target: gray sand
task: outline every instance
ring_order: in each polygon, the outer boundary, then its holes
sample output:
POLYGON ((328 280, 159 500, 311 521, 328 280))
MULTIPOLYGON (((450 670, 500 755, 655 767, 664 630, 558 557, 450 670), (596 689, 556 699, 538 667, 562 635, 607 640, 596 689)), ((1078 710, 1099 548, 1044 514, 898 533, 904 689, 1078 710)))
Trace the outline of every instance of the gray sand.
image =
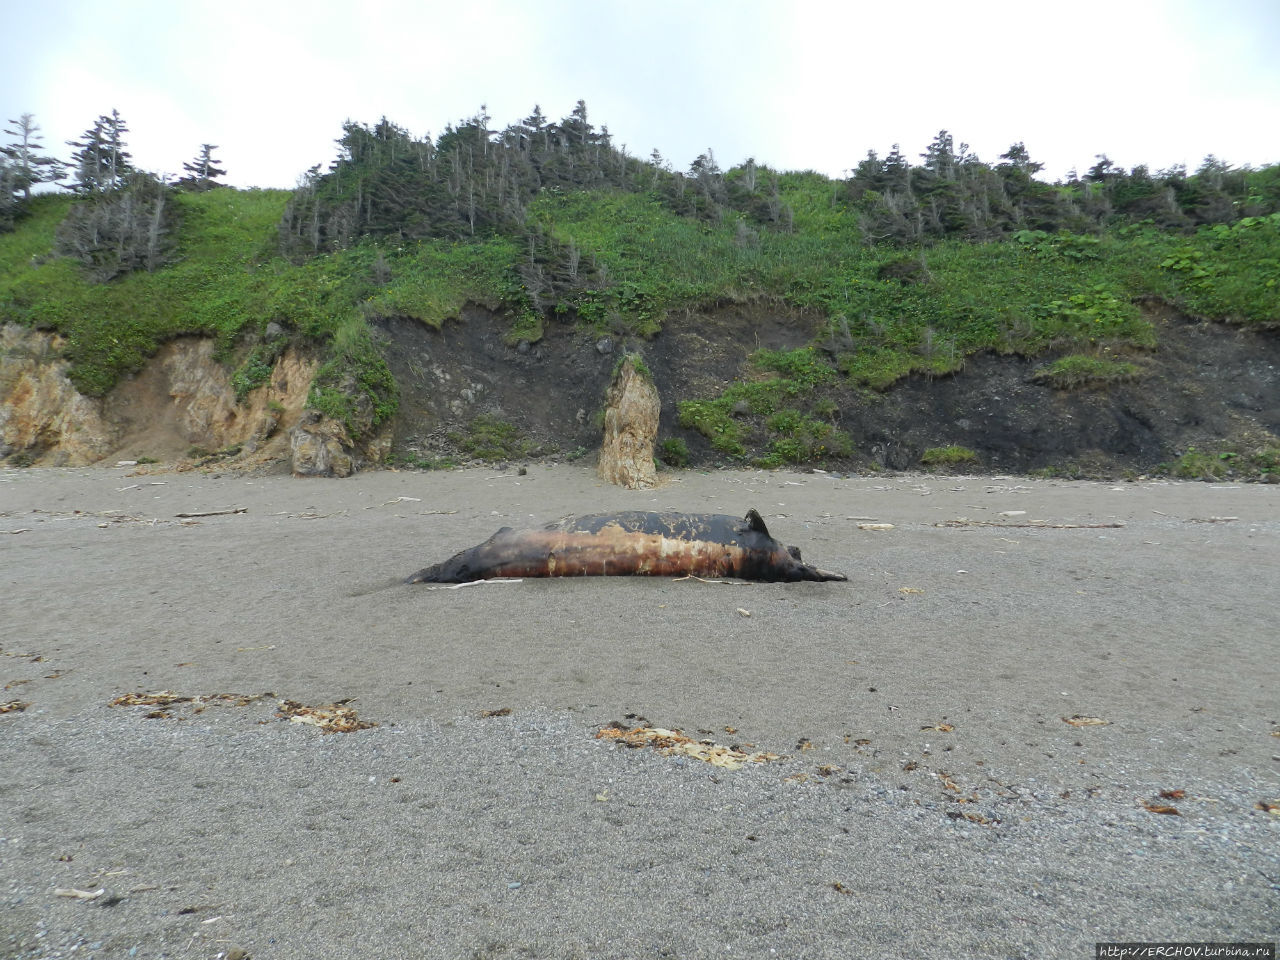
POLYGON ((131 475, 129 468, 0 472, 0 701, 30 704, 0 717, 0 957, 478 957, 1086 957, 1097 940, 1277 940, 1280 914, 1280 816, 1263 808, 1280 802, 1280 487, 1141 482, 1112 484, 969 477, 860 478, 740 472, 678 474, 654 492, 603 487, 587 468, 534 466, 525 478, 484 469, 444 473, 367 473, 341 482, 183 474, 131 475), (452 589, 401 585, 401 577, 511 526, 618 508, 742 514, 751 505, 810 562, 849 574, 849 584, 732 584, 638 578, 527 581, 452 589), (642 720, 720 744, 784 755, 736 770, 595 738, 605 724, 642 720), (284 699, 319 706, 344 700, 376 728, 332 735, 275 716, 284 699), (159 719, 151 706, 109 706, 121 694, 157 693, 265 695, 246 703, 175 704, 159 719), (175 515, 242 507, 246 512, 182 520, 175 515), (104 892, 84 901, 54 891, 104 892))

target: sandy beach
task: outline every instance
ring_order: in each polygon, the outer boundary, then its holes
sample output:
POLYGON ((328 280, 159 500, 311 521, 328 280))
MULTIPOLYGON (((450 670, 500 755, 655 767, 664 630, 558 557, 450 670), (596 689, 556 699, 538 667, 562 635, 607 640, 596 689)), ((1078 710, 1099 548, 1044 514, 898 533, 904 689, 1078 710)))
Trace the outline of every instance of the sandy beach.
POLYGON ((531 464, 525 477, 515 471, 367 472, 343 481, 139 471, 133 467, 0 471, 0 957, 193 958, 1087 957, 1097 941, 1276 941, 1280 923, 1280 486, 1158 482, 1094 483, 1007 477, 859 476, 739 471, 670 473, 655 491, 604 486, 589 467, 531 464), (575 513, 645 508, 742 515, 751 506, 811 563, 848 574, 848 583, 750 584, 652 578, 549 579, 448 588, 402 584, 403 577, 509 526, 541 525, 575 513), (620 742, 617 726, 666 728, 726 749, 730 764, 620 742), (289 713, 333 706, 366 728, 330 733, 289 713))

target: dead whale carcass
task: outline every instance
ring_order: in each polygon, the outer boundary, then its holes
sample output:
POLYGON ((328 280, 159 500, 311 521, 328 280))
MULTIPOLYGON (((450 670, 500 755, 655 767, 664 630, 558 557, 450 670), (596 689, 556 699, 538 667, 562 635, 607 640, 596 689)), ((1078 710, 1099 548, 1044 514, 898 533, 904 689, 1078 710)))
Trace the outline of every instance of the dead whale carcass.
POLYGON ((520 530, 505 527, 480 544, 410 576, 405 583, 457 583, 496 578, 635 575, 724 577, 760 581, 845 581, 848 577, 804 563, 798 548, 786 546, 772 537, 758 512, 752 509, 741 519, 726 515, 628 512, 570 517, 540 528, 520 530))

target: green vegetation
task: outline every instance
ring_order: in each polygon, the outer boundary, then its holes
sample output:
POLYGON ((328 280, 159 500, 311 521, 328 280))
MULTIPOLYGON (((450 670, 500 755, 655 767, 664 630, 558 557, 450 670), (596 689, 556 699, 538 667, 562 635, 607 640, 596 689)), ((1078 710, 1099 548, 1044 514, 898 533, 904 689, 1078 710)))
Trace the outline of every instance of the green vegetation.
POLYGON ((848 434, 829 423, 809 417, 794 409, 786 409, 767 418, 766 426, 770 439, 768 452, 756 461, 757 465, 770 468, 791 464, 819 462, 850 457, 853 452, 852 441, 848 434))
POLYGON ((451 469, 457 465, 451 458, 425 457, 413 451, 393 451, 386 459, 387 466, 411 469, 430 470, 451 469))
POLYGON ((371 243, 295 265, 275 252, 274 233, 288 196, 286 192, 214 189, 196 193, 176 193, 171 202, 182 210, 176 262, 152 271, 131 271, 107 283, 97 283, 68 258, 53 256, 54 232, 74 203, 69 196, 36 196, 18 231, 0 235, 0 321, 54 330, 67 336, 72 382, 88 396, 104 396, 122 376, 139 368, 167 339, 189 333, 216 337, 222 358, 234 364, 233 383, 239 399, 268 380, 273 364, 290 341, 318 352, 325 358, 312 390, 311 404, 345 423, 354 437, 368 432, 396 411, 397 391, 368 321, 387 316, 407 317, 437 327, 471 301, 500 307, 514 276, 515 244, 501 237, 482 242, 427 241, 386 249, 371 243), (387 266, 381 285, 374 267, 379 260, 387 266), (273 321, 281 332, 267 340, 265 332, 273 321))
MULTIPOLYGON (((208 148, 178 190, 151 180, 81 173, 78 196, 20 195, 30 176, 8 166, 0 236, 0 319, 65 335, 72 380, 83 393, 100 397, 174 336, 214 336, 240 399, 267 381, 274 364, 291 344, 321 359, 308 402, 360 437, 395 415, 399 391, 383 356, 376 324, 402 318, 437 328, 474 302, 505 316, 507 345, 538 342, 549 324, 568 323, 603 333, 643 338, 725 303, 774 302, 823 318, 812 342, 796 350, 755 349, 751 374, 715 395, 677 397, 679 426, 702 436, 719 455, 770 466, 849 458, 854 450, 838 419, 851 398, 885 389, 907 375, 947 376, 978 352, 1064 355, 1042 367, 1036 378, 1063 389, 1136 377, 1137 365, 1114 358, 1152 348, 1158 335, 1136 305, 1142 297, 1157 297, 1194 314, 1254 326, 1280 328, 1280 166, 1236 170, 1209 156, 1197 171, 1120 169, 1104 157, 1083 176, 1048 185, 1020 143, 989 165, 941 131, 920 163, 869 153, 842 182, 811 172, 780 173, 749 160, 725 172, 708 151, 684 171, 618 151, 579 101, 569 116, 553 122, 539 112, 498 131, 481 112, 432 139, 419 139, 384 118, 374 127, 348 122, 329 172, 311 169, 295 192, 223 189, 208 148), (99 222, 118 228, 120 257, 92 245, 99 222)), ((479 417, 458 439, 461 450, 482 460, 515 457, 526 449, 508 424, 479 417)), ((78 147, 124 157, 121 118, 104 116, 78 147)), ((687 447, 664 449, 663 462, 690 459, 687 447)))
POLYGON ((976 463, 978 459, 976 452, 966 447, 955 445, 930 448, 925 450, 921 457, 921 463, 930 467, 952 467, 968 465, 976 463))
POLYGON ((1245 479, 1253 479, 1265 476, 1280 477, 1280 447, 1269 446, 1245 452, 1234 450, 1205 451, 1191 446, 1173 464, 1162 464, 1159 472, 1183 479, 1200 480, 1215 480, 1229 477, 1245 479))
POLYGON ((67 337, 71 380, 83 393, 99 397, 111 389, 121 376, 138 369, 163 341, 185 333, 216 336, 226 356, 258 317, 271 319, 289 287, 301 303, 311 299, 311 277, 281 277, 262 259, 287 196, 281 192, 216 190, 172 198, 183 211, 176 263, 151 271, 130 272, 107 283, 94 283, 72 259, 52 256, 55 231, 73 205, 71 197, 43 195, 32 198, 29 215, 14 233, 0 234, 0 320, 59 332, 67 337))
POLYGON ((714 400, 681 400, 678 405, 678 422, 681 427, 696 431, 709 440, 713 449, 722 454, 735 458, 742 458, 748 453, 744 442, 748 429, 731 416, 732 404, 728 398, 722 397, 714 400))
POLYGON ((684 439, 679 437, 667 437, 658 444, 658 454, 657 459, 667 466, 678 469, 686 467, 689 463, 690 458, 688 446, 684 439))
MULTIPOLYGON (((636 352, 627 352, 622 355, 614 365, 612 377, 616 379, 624 364, 630 361, 632 367, 639 376, 648 380, 652 381, 652 374, 643 356, 636 352)), ((603 425, 603 411, 601 411, 601 428, 603 425)))
POLYGON ((1073 389, 1084 386, 1098 386, 1133 380, 1138 376, 1139 370, 1135 364, 1111 358, 1080 354, 1071 354, 1057 359, 1037 370, 1032 376, 1033 380, 1060 389, 1073 389))
POLYGON ((535 445, 529 439, 521 437, 517 426, 499 418, 487 415, 482 415, 473 419, 464 432, 454 432, 449 435, 450 441, 467 456, 475 460, 494 461, 520 458, 528 455, 535 445))

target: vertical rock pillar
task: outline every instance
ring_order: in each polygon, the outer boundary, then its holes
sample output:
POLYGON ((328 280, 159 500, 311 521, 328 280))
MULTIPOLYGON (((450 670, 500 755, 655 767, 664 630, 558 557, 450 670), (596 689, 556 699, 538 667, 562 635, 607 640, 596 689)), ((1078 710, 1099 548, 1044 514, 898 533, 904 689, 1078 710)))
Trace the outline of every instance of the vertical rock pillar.
POLYGON ((598 474, 601 479, 631 489, 649 488, 656 484, 656 472, 654 462, 654 447, 659 425, 660 401, 656 388, 639 358, 633 355, 626 355, 620 364, 606 395, 604 418, 604 435, 598 461, 598 474))

